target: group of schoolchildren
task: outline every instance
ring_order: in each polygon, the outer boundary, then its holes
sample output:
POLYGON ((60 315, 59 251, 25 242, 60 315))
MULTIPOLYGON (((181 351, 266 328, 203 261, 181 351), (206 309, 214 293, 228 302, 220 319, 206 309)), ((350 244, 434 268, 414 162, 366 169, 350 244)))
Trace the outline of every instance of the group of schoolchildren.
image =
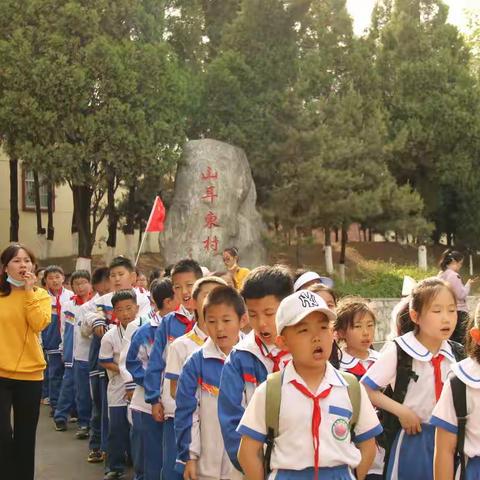
POLYGON ((77 438, 89 438, 88 462, 105 462, 105 479, 122 478, 130 461, 137 480, 323 479, 327 480, 370 479, 429 480, 480 479, 480 416, 474 413, 480 407, 480 324, 475 316, 466 332, 467 359, 462 345, 449 340, 457 323, 456 297, 450 285, 437 277, 421 281, 397 311, 395 339, 378 352, 373 347, 376 324, 375 314, 367 300, 351 297, 338 300, 330 280, 313 272, 292 273, 284 266, 260 266, 251 271, 237 290, 220 277, 206 274, 195 260, 185 259, 174 265, 168 275, 154 280, 147 288, 137 286, 136 270, 128 258, 116 257, 107 268, 95 270, 91 279, 88 271, 75 271, 70 278, 72 292, 63 288, 63 273, 59 267, 47 267, 43 280, 52 297, 52 323, 43 334, 43 346, 48 359, 48 395, 57 431, 66 430, 69 417, 78 416, 77 438))

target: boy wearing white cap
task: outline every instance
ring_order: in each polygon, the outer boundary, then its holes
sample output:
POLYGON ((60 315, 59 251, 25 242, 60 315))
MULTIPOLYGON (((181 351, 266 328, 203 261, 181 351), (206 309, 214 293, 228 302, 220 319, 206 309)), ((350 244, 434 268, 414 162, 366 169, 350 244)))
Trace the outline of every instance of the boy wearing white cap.
MULTIPOLYGON (((333 340, 332 322, 336 317, 322 298, 310 291, 299 291, 289 296, 282 301, 276 315, 277 343, 281 348, 290 351, 293 359, 286 367, 281 378, 278 432, 274 442, 269 466, 272 471, 271 479, 314 479, 331 480, 364 479, 375 456, 376 449, 374 437, 382 433, 382 427, 363 387, 357 384, 359 394, 358 418, 353 427, 351 423, 354 411, 349 393, 349 385, 343 375, 329 363, 333 340)), ((264 444, 267 438, 266 404, 271 400, 267 396, 267 381, 255 391, 237 430, 242 436, 238 457, 245 474, 249 480, 261 480, 265 479, 264 456, 264 444)))

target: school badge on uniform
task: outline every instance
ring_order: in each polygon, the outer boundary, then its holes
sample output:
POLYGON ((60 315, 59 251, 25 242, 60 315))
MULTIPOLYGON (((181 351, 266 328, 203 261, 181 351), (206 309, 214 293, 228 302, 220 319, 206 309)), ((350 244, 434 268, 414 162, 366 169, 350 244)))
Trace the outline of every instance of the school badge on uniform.
POLYGON ((349 425, 347 421, 341 418, 338 418, 333 424, 331 429, 332 433, 332 434, 336 440, 342 441, 346 440, 347 437, 349 432, 349 425))

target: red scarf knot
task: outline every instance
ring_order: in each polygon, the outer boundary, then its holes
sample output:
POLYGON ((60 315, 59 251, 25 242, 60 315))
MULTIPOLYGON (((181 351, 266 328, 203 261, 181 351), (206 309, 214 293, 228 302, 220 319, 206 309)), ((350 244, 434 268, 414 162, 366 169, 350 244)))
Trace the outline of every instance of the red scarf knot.
POLYGON ((275 355, 267 350, 265 346, 259 337, 255 334, 255 341, 261 352, 263 356, 269 359, 273 362, 273 372, 277 372, 280 371, 280 363, 283 357, 290 352, 284 351, 280 351, 275 355))

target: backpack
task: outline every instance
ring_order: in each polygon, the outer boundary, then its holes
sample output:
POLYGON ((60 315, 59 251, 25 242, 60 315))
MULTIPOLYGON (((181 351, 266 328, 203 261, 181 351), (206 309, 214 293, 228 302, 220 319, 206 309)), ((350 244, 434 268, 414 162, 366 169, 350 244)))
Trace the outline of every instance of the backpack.
POLYGON ((458 425, 456 449, 456 453, 461 467, 460 476, 460 480, 465 480, 465 469, 466 467, 464 451, 465 436, 467 416, 466 389, 466 384, 457 377, 453 375, 450 380, 453 401, 458 425))
MULTIPOLYGON (((271 456, 275 440, 278 435, 281 399, 282 376, 283 372, 276 372, 268 375, 266 382, 266 412, 265 416, 267 431, 266 448, 264 458, 264 469, 266 478, 271 471, 270 464, 271 456)), ((359 381, 354 375, 346 372, 339 372, 348 385, 348 393, 352 407, 352 416, 350 420, 350 426, 352 432, 358 421, 361 401, 361 394, 359 381)))
MULTIPOLYGON (((385 389, 384 394, 398 402, 403 403, 406 395, 408 386, 411 380, 416 382, 419 376, 412 370, 412 357, 402 350, 398 343, 394 342, 397 349, 397 372, 394 390, 389 386, 385 389)), ((383 421, 383 433, 379 440, 379 444, 385 449, 385 453, 384 476, 388 467, 391 448, 398 432, 402 428, 398 417, 385 410, 381 410, 380 414, 383 421)), ((465 358, 465 352, 462 345, 454 341, 448 340, 456 361, 459 361, 465 358)))

